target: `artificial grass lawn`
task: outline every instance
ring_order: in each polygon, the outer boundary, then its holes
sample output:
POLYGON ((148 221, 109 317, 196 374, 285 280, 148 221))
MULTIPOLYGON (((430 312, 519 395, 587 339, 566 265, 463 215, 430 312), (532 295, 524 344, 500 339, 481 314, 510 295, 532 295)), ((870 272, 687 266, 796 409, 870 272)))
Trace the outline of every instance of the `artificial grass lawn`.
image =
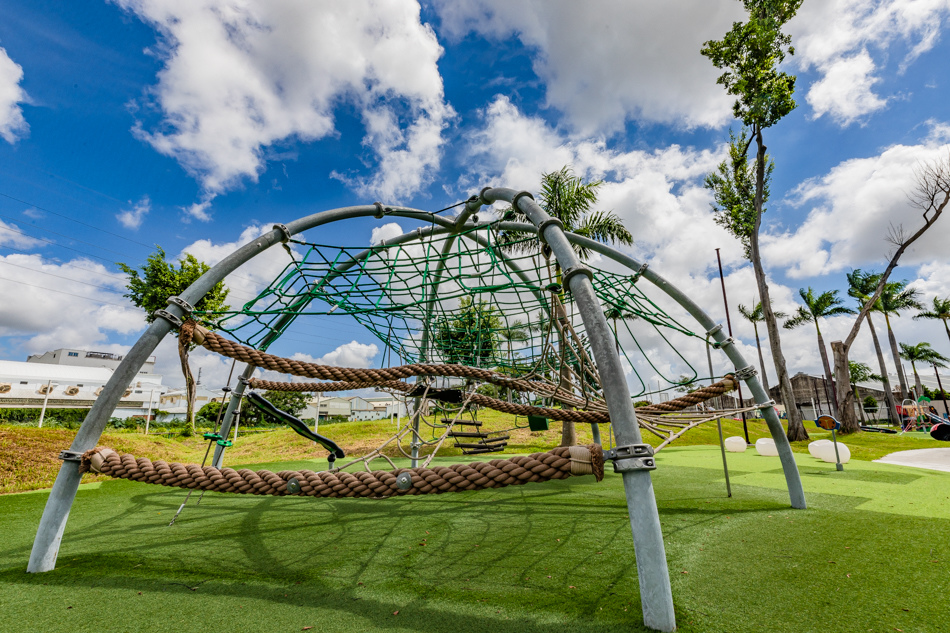
MULTIPOLYGON (((26 561, 47 492, 0 496, 0 631, 241 631, 402 632, 460 633, 470 631, 559 633, 643 630, 630 531, 619 476, 610 473, 601 484, 588 477, 494 490, 382 501, 244 497, 208 493, 200 506, 189 505, 173 528, 166 527, 186 492, 124 481, 103 481, 82 490, 72 511, 56 571, 44 574, 25 574, 26 561)), ((672 447, 660 453, 653 477, 664 532, 680 631, 947 631, 948 568, 945 549, 950 538, 950 474, 852 460, 841 474, 828 464, 797 454, 810 509, 791 511, 778 459, 730 453, 734 498, 726 499, 718 447, 672 447)), ((284 463, 272 467, 315 467, 315 462, 284 463)))

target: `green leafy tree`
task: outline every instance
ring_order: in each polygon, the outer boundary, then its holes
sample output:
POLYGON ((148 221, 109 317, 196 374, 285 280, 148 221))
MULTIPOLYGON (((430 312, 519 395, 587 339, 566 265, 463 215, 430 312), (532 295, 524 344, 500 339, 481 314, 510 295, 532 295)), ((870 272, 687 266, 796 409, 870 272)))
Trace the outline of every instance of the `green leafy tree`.
POLYGON ((853 314, 854 310, 843 306, 843 300, 839 298, 837 290, 824 292, 817 296, 812 288, 799 288, 799 295, 806 306, 799 306, 795 316, 785 322, 784 327, 790 329, 796 328, 807 323, 813 323, 815 327, 820 355, 826 380, 825 384, 826 396, 833 404, 834 413, 837 417, 837 399, 835 395, 833 376, 829 362, 826 348, 819 324, 819 319, 846 314, 853 314))
POLYGON ((725 70, 716 81, 736 98, 732 112, 745 128, 738 137, 730 134, 730 158, 706 179, 716 201, 717 220, 742 242, 753 267, 779 385, 788 413, 788 438, 792 441, 809 439, 800 414, 794 405, 794 394, 786 367, 777 320, 773 310, 759 246, 759 235, 772 167, 764 140, 764 131, 777 123, 797 106, 794 99, 795 77, 779 69, 786 56, 794 53, 790 36, 781 32, 784 26, 796 13, 803 0, 741 0, 748 14, 747 22, 736 22, 722 40, 707 41, 701 51, 718 69, 725 70), (753 142, 756 150, 752 168, 747 165, 747 157, 753 142))
POLYGON ((495 307, 482 301, 476 303, 469 297, 461 297, 458 311, 442 320, 436 326, 434 345, 441 354, 443 362, 478 367, 490 367, 495 363, 498 346, 499 333, 502 329, 501 319, 497 313, 495 307))
POLYGON ((640 316, 633 312, 628 312, 623 310, 617 306, 609 306, 604 312, 604 316, 613 323, 613 329, 617 350, 620 351, 618 331, 618 321, 622 320, 626 321, 631 320, 636 320, 640 316))
MULTIPOLYGON (((758 302, 752 310, 750 310, 740 303, 738 309, 741 315, 753 325, 762 377, 762 383, 765 390, 768 391, 769 387, 759 334, 757 325, 764 320, 764 313, 761 302, 758 302)), ((782 312, 772 311, 776 318, 785 318, 786 314, 782 312)))
MULTIPOLYGON (((150 323, 155 320, 154 311, 167 308, 167 301, 169 297, 181 295, 187 288, 211 267, 200 261, 190 254, 186 254, 177 266, 167 261, 165 251, 159 246, 157 250, 148 257, 145 264, 138 270, 124 263, 117 263, 118 267, 127 275, 128 279, 126 286, 129 292, 125 296, 136 306, 144 309, 146 313, 146 321, 150 323)), ((229 291, 222 282, 218 282, 194 307, 200 311, 222 311, 230 308, 225 302, 229 291)), ((190 369, 183 355, 182 360, 182 370, 186 380, 187 398, 187 418, 192 434, 195 430, 194 410, 195 384, 190 369)), ((216 326, 211 320, 200 320, 204 326, 212 329, 216 326)))
POLYGON ((950 338, 950 311, 950 296, 943 300, 938 297, 933 297, 932 309, 920 313, 911 318, 916 319, 934 319, 943 321, 943 323, 949 340, 950 338))
POLYGON ((911 362, 915 380, 917 398, 925 394, 916 366, 916 362, 922 362, 930 364, 936 369, 938 367, 947 367, 946 363, 950 362, 950 358, 945 357, 932 348, 930 344, 926 342, 921 342, 915 345, 909 345, 904 343, 900 343, 900 357, 911 362))

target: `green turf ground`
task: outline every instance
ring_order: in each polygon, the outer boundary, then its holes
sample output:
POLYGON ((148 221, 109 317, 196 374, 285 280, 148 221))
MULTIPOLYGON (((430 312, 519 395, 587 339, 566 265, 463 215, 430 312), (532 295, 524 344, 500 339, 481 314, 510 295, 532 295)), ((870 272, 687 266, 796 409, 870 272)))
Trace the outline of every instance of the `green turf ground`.
MULTIPOLYGON (((106 481, 83 488, 72 512, 56 572, 26 575, 26 561, 47 492, 0 496, 0 631, 261 632, 491 632, 584 633, 643 630, 630 534, 619 476, 611 474, 600 484, 588 478, 476 492, 383 501, 245 497, 209 494, 199 507, 189 506, 172 529, 166 526, 185 493, 126 481, 106 481)), ((805 631, 948 631, 948 548, 950 541, 950 474, 852 460, 840 474, 830 465, 797 453, 810 508, 804 512, 789 509, 778 459, 730 453, 734 498, 726 499, 718 447, 682 447, 661 452, 654 478, 669 561, 680 632, 805 631)))

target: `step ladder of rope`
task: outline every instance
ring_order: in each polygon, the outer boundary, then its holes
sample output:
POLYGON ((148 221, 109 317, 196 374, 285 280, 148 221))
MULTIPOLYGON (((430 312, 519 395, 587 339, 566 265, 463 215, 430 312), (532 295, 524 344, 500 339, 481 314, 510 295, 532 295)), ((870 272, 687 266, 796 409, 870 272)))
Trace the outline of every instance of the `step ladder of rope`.
POLYGON ((179 464, 118 453, 109 448, 98 447, 83 454, 79 472, 101 473, 112 477, 167 486, 207 491, 262 495, 292 496, 384 498, 407 495, 437 494, 503 487, 593 474, 598 482, 604 477, 604 457, 600 446, 592 444, 587 446, 558 447, 550 451, 488 462, 475 462, 442 467, 405 469, 365 472, 317 472, 306 470, 273 472, 179 464))

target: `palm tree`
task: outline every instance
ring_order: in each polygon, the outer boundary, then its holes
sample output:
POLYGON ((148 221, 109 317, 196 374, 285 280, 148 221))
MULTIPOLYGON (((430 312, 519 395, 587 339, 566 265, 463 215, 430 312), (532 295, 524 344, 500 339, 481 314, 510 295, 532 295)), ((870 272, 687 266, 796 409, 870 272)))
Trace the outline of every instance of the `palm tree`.
MULTIPOLYGON (((529 326, 525 325, 521 320, 514 320, 511 325, 498 329, 496 333, 500 339, 506 342, 508 352, 507 357, 509 369, 513 368, 514 364, 513 359, 512 342, 523 342, 529 340, 530 336, 529 331, 529 326)), ((511 389, 506 389, 507 393, 507 399, 510 403, 512 399, 511 389)))
POLYGON ((842 305, 843 301, 838 296, 838 290, 824 292, 817 296, 812 288, 799 288, 799 294, 805 305, 799 307, 794 317, 784 323, 784 328, 792 329, 810 322, 815 324, 820 355, 825 375, 825 391, 834 412, 837 417, 837 400, 834 388, 833 378, 822 334, 819 325, 819 319, 846 314, 854 314, 853 310, 842 305))
POLYGON ((950 319, 950 297, 941 300, 939 297, 934 297, 932 310, 919 313, 912 318, 916 320, 921 318, 932 319, 939 319, 943 321, 948 338, 950 338, 950 325, 947 324, 950 319))
MULTIPOLYGON (((757 324, 764 321, 764 309, 760 300, 750 312, 744 305, 739 304, 738 309, 741 315, 749 321, 753 325, 760 364, 763 388, 769 392, 769 387, 763 355, 758 331, 757 324)), ((782 312, 774 312, 776 318, 784 318, 788 315, 782 312)))
MULTIPOLYGON (((866 272, 856 269, 847 275, 849 286, 848 294, 858 300, 859 308, 863 308, 864 305, 873 294, 881 278, 881 273, 866 272)), ((866 316, 879 364, 888 410, 888 415, 892 422, 900 424, 900 418, 897 412, 896 403, 890 383, 882 349, 869 312, 866 316)))
POLYGON ((911 362, 912 367, 914 374, 918 399, 925 394, 916 367, 916 362, 923 362, 928 363, 935 367, 946 367, 946 362, 950 362, 950 358, 945 357, 932 349, 930 344, 926 342, 922 342, 912 346, 904 343, 900 343, 900 357, 911 362))
POLYGON ((866 382, 873 380, 877 377, 871 370, 867 364, 849 360, 849 371, 851 387, 855 400, 858 405, 863 424, 867 424, 866 416, 863 404, 858 393, 857 383, 866 382))
POLYGON ((620 308, 616 306, 611 306, 603 312, 605 317, 613 322, 613 329, 616 343, 617 351, 620 352, 617 322, 619 320, 632 320, 637 319, 639 315, 632 312, 625 312, 620 308))
POLYGON ((909 309, 922 309, 923 307, 918 300, 920 292, 912 288, 907 288, 907 280, 895 282, 890 282, 886 284, 879 300, 874 309, 884 314, 888 332, 889 342, 899 378, 901 389, 901 398, 904 398, 909 391, 900 358, 897 341, 890 323, 890 316, 900 317, 900 312, 909 309))
MULTIPOLYGON (((597 200, 597 190, 604 181, 584 182, 582 178, 575 176, 570 166, 565 166, 557 171, 543 174, 541 180, 541 190, 538 203, 548 215, 561 221, 565 230, 607 244, 617 243, 628 246, 633 245, 633 238, 618 216, 611 212, 590 210, 597 200)), ((524 252, 537 248, 538 241, 523 240, 523 235, 502 232, 498 239, 502 247, 524 252)), ((564 421, 562 428, 561 447, 577 444, 577 436, 574 422, 564 421)), ((524 213, 518 208, 510 208, 504 212, 504 217, 515 221, 530 222, 524 213)), ((580 260, 587 260, 592 253, 590 249, 574 244, 573 248, 580 260)), ((561 266, 555 261, 556 283, 561 284, 561 266)), ((551 253, 546 243, 542 248, 542 253, 547 259, 551 253)), ((567 320, 562 308, 560 313, 551 317, 567 320)), ((565 368, 561 375, 562 385, 567 381, 565 368)), ((566 341, 559 341, 562 346, 566 345, 566 341)))

